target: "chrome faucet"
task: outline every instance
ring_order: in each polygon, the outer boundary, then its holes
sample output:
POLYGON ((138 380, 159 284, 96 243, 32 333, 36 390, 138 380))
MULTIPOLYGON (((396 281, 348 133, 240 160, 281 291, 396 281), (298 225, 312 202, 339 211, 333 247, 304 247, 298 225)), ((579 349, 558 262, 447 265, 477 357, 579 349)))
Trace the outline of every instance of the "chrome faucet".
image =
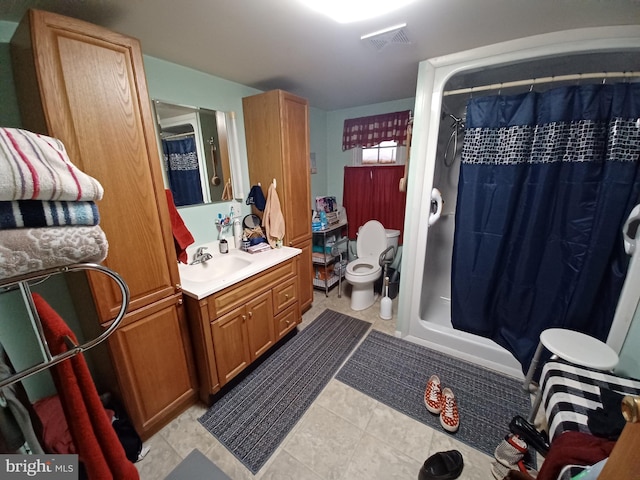
POLYGON ((213 258, 211 254, 204 251, 208 248, 206 247, 199 247, 194 255, 193 260, 190 264, 190 265, 201 264, 199 263, 204 263, 213 258))

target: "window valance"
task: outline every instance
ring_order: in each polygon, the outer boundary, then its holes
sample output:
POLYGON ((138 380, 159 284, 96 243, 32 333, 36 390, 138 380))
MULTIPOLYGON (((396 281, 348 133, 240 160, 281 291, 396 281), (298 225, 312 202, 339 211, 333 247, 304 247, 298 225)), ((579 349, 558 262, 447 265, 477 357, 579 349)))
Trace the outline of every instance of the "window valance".
POLYGON ((361 147, 365 148, 372 147, 383 141, 396 141, 400 145, 405 145, 407 134, 407 128, 409 123, 411 110, 403 111, 344 120, 342 151, 357 147, 361 147))

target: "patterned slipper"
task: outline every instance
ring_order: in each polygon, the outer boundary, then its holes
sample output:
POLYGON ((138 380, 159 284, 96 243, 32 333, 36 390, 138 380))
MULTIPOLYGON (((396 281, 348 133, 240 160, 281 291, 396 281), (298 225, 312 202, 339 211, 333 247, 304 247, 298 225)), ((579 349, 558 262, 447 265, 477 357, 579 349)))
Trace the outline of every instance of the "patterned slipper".
POLYGON ((442 394, 440 380, 437 375, 433 375, 429 378, 424 395, 424 402, 427 408, 430 412, 434 414, 438 414, 441 412, 442 404, 442 394))
POLYGON ((450 388, 445 388, 442 392, 442 406, 440 416, 440 422, 442 427, 446 430, 452 433, 456 432, 459 427, 459 416, 457 404, 454 394, 450 388))
POLYGON ((497 461, 503 465, 512 468, 514 468, 520 460, 522 460, 528 449, 526 442, 516 435, 512 434, 508 434, 496 448, 494 455, 497 461))

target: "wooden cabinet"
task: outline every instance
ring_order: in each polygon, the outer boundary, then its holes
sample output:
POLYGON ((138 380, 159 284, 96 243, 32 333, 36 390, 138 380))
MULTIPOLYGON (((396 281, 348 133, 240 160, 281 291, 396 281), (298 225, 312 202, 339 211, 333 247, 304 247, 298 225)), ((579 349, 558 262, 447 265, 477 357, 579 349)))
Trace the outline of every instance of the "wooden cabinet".
POLYGON ((285 245, 303 249, 303 253, 298 259, 298 291, 301 309, 305 311, 311 306, 313 295, 311 255, 311 216, 309 124, 308 102, 304 99, 281 90, 275 90, 242 99, 250 184, 261 183, 267 195, 267 188, 275 178, 281 207, 285 221, 285 245))
MULTIPOLYGON (((98 203, 102 226, 109 243, 109 252, 104 264, 121 275, 129 287, 131 298, 124 330, 111 337, 109 343, 125 405, 142 437, 147 437, 196 399, 196 386, 188 334, 184 318, 175 251, 160 168, 157 140, 144 72, 141 50, 137 40, 85 22, 46 12, 30 10, 18 27, 11 42, 11 52, 16 86, 24 128, 58 138, 63 142, 73 163, 86 173, 98 179, 104 187, 104 199, 98 203), (133 338, 137 339, 137 352, 131 347, 133 338), (165 384, 166 372, 172 372, 171 380, 165 384), (163 315, 156 313, 169 304, 163 315)), ((98 274, 88 278, 99 320, 105 326, 117 313, 121 300, 116 285, 98 274)))
POLYGON ((246 305, 237 308, 211 323, 211 328, 215 355, 219 378, 224 384, 234 377, 254 360, 274 345, 276 338, 273 318, 272 295, 269 291, 249 300, 246 305))
POLYGON ((301 322, 296 264, 300 255, 201 300, 185 296, 191 330, 195 348, 200 384, 200 397, 205 403, 209 403, 209 397, 241 372, 301 322))

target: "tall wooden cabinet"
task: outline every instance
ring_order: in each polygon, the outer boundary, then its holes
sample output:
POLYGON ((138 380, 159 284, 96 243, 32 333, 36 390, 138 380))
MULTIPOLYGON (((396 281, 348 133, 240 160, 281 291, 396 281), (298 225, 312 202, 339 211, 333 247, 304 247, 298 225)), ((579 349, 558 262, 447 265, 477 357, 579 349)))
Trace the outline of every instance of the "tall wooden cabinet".
POLYGON ((309 109, 307 100, 281 90, 274 90, 242 99, 250 184, 261 183, 266 197, 270 183, 275 179, 277 183, 277 191, 285 221, 285 245, 302 249, 302 253, 298 258, 298 293, 302 312, 310 308, 313 298, 313 284, 311 216, 309 122, 309 109))
MULTIPOLYGON (((63 142, 72 161, 82 170, 102 182, 105 193, 98 205, 101 218, 100 224, 109 241, 109 252, 104 264, 121 275, 130 289, 131 300, 123 325, 109 339, 109 346, 125 406, 141 436, 147 437, 197 399, 197 381, 179 281, 176 256, 160 168, 157 140, 146 82, 140 45, 137 40, 82 21, 31 9, 20 24, 11 42, 15 82, 24 128, 56 137, 63 142)), ((98 276, 91 275, 88 279, 100 324, 106 326, 115 315, 121 299, 115 284, 98 276)))

